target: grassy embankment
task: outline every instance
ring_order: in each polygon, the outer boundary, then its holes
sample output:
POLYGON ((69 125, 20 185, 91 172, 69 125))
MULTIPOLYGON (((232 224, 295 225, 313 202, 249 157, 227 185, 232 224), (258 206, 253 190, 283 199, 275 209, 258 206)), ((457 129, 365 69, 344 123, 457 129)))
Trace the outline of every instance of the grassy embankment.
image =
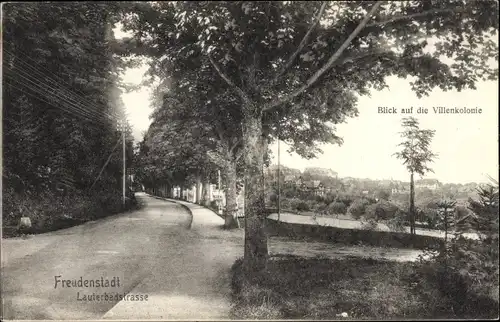
POLYGON ((38 234, 70 227, 125 211, 137 209, 141 206, 132 194, 129 194, 125 207, 122 203, 121 195, 119 192, 113 193, 99 193, 95 192, 88 194, 81 193, 63 196, 59 196, 50 192, 46 192, 38 194, 17 194, 10 192, 6 192, 3 197, 2 238, 14 237, 26 234, 38 234), (29 217, 33 226, 28 229, 21 229, 18 227, 21 216, 29 217))
POLYGON ((232 314, 234 319, 390 319, 453 318, 494 318, 498 316, 498 302, 488 298, 479 298, 473 294, 465 295, 454 289, 443 290, 433 274, 433 270, 420 263, 395 262, 362 258, 329 259, 323 258, 308 258, 288 256, 274 256, 269 262, 267 269, 252 281, 244 280, 240 260, 235 263, 232 269, 233 279, 233 301, 232 314))

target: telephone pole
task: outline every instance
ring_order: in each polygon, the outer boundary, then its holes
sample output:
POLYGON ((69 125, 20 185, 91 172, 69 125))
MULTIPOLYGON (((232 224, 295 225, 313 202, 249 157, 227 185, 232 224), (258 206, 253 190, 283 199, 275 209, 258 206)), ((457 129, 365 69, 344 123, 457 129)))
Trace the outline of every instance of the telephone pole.
POLYGON ((123 121, 122 126, 122 151, 123 167, 123 171, 122 194, 122 201, 124 207, 126 203, 126 153, 125 134, 125 121, 123 121))
POLYGON ((221 214, 222 214, 222 201, 221 184, 221 177, 220 170, 217 170, 218 178, 218 213, 221 214))
POLYGON ((280 124, 278 119, 278 177, 277 175, 278 181, 278 222, 280 221, 281 205, 281 186, 281 176, 280 171, 281 173, 280 158, 280 124))

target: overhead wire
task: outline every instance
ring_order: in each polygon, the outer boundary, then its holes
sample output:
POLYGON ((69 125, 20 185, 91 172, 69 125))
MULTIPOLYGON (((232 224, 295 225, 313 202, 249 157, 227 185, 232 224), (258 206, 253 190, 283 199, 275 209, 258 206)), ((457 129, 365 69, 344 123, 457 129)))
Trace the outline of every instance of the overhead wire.
MULTIPOLYGON (((65 101, 72 104, 86 114, 91 117, 95 117, 104 116, 105 114, 101 115, 97 112, 92 110, 88 110, 85 106, 80 100, 84 101, 83 98, 76 95, 70 90, 64 88, 64 86, 57 82, 52 80, 51 84, 46 81, 46 78, 43 73, 42 73, 33 66, 25 63, 29 67, 23 67, 19 65, 9 66, 9 64, 4 64, 4 67, 6 67, 7 71, 15 69, 19 71, 20 75, 22 78, 31 82, 36 81, 35 85, 40 84, 44 85, 53 92, 50 93, 57 93, 65 98, 65 101), (44 78, 45 79, 41 79, 40 76, 44 78)), ((9 52, 7 52, 7 57, 12 56, 19 60, 19 58, 9 52)))
MULTIPOLYGON (((6 85, 16 90, 56 108, 73 116, 101 125, 108 126, 109 124, 102 119, 103 116, 107 117, 108 121, 118 123, 117 119, 126 120, 126 112, 121 117, 116 113, 106 111, 107 107, 101 104, 95 103, 85 98, 83 93, 75 88, 71 89, 65 86, 53 78, 49 74, 67 84, 67 81, 39 64, 27 54, 17 48, 18 55, 14 54, 3 47, 3 52, 12 55, 16 64, 5 69, 7 77, 3 77, 6 85), (22 54, 48 73, 42 72, 30 63, 18 56, 22 54), (25 90, 15 86, 14 83, 22 86, 25 90), (104 107, 104 109, 99 109, 99 107, 104 107), (74 92, 79 92, 81 95, 74 92)), ((122 138, 120 138, 117 142, 108 158, 91 187, 93 187, 101 175, 111 158, 122 138)), ((95 53, 92 55, 97 55, 108 59, 112 59, 112 57, 95 53)), ((72 77, 76 76, 73 73, 72 77)), ((27 122, 22 122, 23 125, 27 122)))
MULTIPOLYGON (((85 99, 84 93, 77 89, 69 89, 65 86, 60 83, 46 74, 48 73, 52 75, 61 81, 67 83, 68 81, 59 76, 58 76, 48 69, 42 66, 33 59, 27 54, 20 49, 16 49, 16 51, 21 53, 25 57, 30 60, 35 64, 41 69, 46 71, 46 73, 43 73, 31 64, 17 55, 6 49, 4 51, 13 56, 22 64, 35 72, 54 84, 72 93, 76 97, 77 97, 88 104, 91 107, 98 113, 102 113, 107 115, 109 117, 117 117, 117 114, 113 115, 103 110, 99 110, 98 106, 94 103, 89 100, 85 99)), ((75 75, 72 76, 75 77, 75 75)))
MULTIPOLYGON (((54 93, 49 93, 45 91, 46 89, 36 83, 35 80, 31 79, 20 74, 15 75, 10 75, 4 79, 8 82, 14 82, 46 98, 44 101, 50 105, 58 109, 70 114, 101 125, 107 125, 104 121, 100 120, 93 115, 87 112, 73 103, 70 102, 54 93), (64 104, 60 105, 54 104, 49 101, 54 100, 64 104), (17 77, 23 78, 24 81, 22 81, 17 77)), ((11 71, 7 71, 10 73, 11 71)))

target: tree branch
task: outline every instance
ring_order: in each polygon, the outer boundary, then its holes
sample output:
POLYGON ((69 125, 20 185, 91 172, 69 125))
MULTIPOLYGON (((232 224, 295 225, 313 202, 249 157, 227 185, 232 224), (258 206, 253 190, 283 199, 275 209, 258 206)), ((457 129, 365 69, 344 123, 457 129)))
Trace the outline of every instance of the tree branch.
POLYGON ((208 57, 211 63, 216 70, 219 75, 224 79, 229 86, 233 88, 242 99, 246 102, 250 101, 249 98, 245 92, 240 88, 225 74, 223 72, 217 64, 213 59, 209 53, 208 57))
POLYGON ((241 143, 241 139, 239 139, 235 140, 235 143, 230 147, 229 152, 232 153, 233 153, 234 149, 241 143))
POLYGON ((457 7, 456 9, 434 9, 418 13, 407 15, 405 15, 395 16, 387 20, 376 22, 369 24, 366 25, 366 29, 367 28, 378 26, 381 26, 396 22, 403 20, 411 19, 420 17, 424 17, 428 15, 435 14, 448 13, 452 13, 461 12, 465 10, 462 8, 457 7))
POLYGON ((238 151, 235 156, 235 161, 238 162, 243 155, 244 153, 243 154, 244 149, 242 149, 238 151))
POLYGON ((301 94, 315 83, 333 64, 342 54, 352 41, 361 31, 365 27, 369 20, 372 16, 379 8, 382 2, 376 2, 373 6, 371 10, 367 13, 363 19, 335 53, 330 57, 326 64, 315 73, 302 87, 283 98, 276 100, 265 106, 264 106, 263 110, 265 111, 280 105, 291 100, 297 96, 301 94))
POLYGON ((273 84, 277 82, 278 80, 286 71, 293 63, 297 56, 303 49, 309 40, 309 38, 315 28, 319 22, 328 2, 329 1, 324 1, 313 23, 310 27, 309 29, 300 43, 297 49, 290 57, 287 62, 280 71, 275 77, 272 82, 273 84))

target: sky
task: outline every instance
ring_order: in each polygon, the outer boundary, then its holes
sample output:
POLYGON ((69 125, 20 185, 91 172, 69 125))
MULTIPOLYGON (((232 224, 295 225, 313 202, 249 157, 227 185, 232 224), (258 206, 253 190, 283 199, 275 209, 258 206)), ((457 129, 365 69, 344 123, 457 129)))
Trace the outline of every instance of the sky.
MULTIPOLYGON (((342 146, 326 145, 322 147, 324 153, 311 160, 306 160, 295 154, 288 154, 286 144, 280 143, 281 164, 290 167, 302 170, 306 167, 319 167, 332 169, 338 173, 339 177, 347 177, 409 181, 409 175, 401 161, 392 155, 399 150, 397 146, 401 141, 401 119, 407 115, 401 114, 401 109, 414 107, 412 116, 418 119, 422 129, 432 129, 436 131, 431 146, 432 151, 439 155, 431 165, 434 172, 426 174, 423 178, 434 178, 444 183, 488 182, 487 174, 498 180, 498 81, 482 82, 477 84, 477 90, 451 91, 446 92, 436 89, 427 97, 419 98, 412 92, 408 81, 394 77, 388 79, 389 89, 371 92, 371 96, 360 97, 358 104, 359 116, 336 126, 336 134, 344 139, 342 146), (435 114, 432 108, 437 106, 468 108, 482 108, 482 114, 435 114), (379 113, 378 107, 396 107, 398 114, 389 114, 379 113), (420 106, 428 109, 428 114, 418 114, 416 110, 420 106)), ((149 117, 151 111, 148 88, 142 88, 134 92, 124 93, 122 97, 127 111, 129 120, 134 129, 134 137, 137 142, 142 140, 142 133, 147 130, 151 121, 149 117)), ((130 69, 123 75, 123 80, 128 83, 140 83, 146 67, 130 69)), ((277 143, 270 146, 273 153, 273 164, 277 163, 277 143)))

